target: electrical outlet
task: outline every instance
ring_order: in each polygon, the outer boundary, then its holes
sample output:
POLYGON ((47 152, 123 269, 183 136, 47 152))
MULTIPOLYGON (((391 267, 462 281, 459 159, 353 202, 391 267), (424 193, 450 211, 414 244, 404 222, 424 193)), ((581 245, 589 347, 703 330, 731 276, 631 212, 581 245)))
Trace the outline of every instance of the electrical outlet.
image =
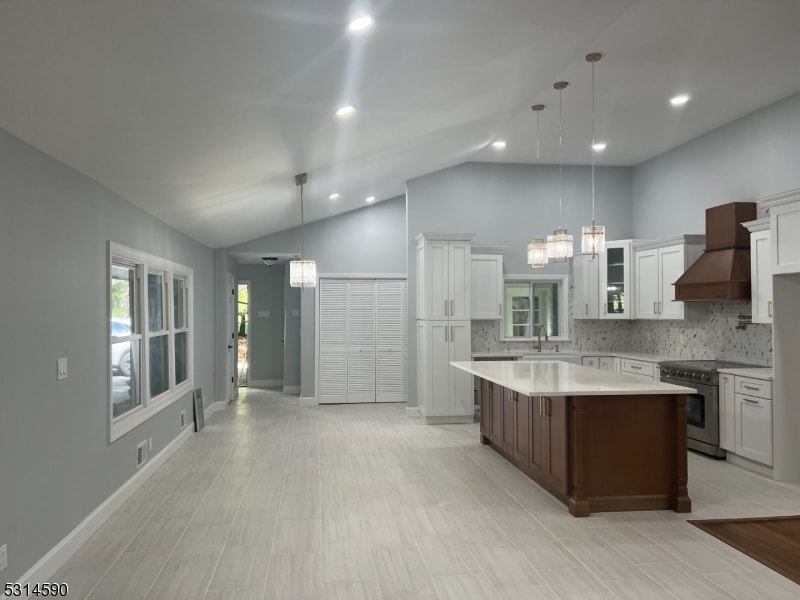
POLYGON ((180 429, 183 429, 186 425, 186 410, 182 410, 179 415, 180 427, 180 429))
POLYGON ((7 545, 3 544, 5 545, 0 546, 0 573, 7 568, 7 545))
POLYGON ((152 449, 153 444, 152 443, 152 437, 149 437, 148 440, 148 450, 151 451, 152 449))

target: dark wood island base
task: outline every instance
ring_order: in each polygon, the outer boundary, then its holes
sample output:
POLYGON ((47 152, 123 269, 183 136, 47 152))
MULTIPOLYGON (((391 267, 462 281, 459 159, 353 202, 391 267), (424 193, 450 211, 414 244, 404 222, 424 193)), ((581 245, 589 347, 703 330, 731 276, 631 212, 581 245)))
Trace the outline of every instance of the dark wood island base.
POLYGON ((489 445, 536 482, 567 505, 571 514, 581 518, 593 512, 654 510, 670 509, 680 513, 692 512, 687 487, 686 396, 673 394, 593 395, 589 396, 527 396, 482 378, 480 442, 489 445))

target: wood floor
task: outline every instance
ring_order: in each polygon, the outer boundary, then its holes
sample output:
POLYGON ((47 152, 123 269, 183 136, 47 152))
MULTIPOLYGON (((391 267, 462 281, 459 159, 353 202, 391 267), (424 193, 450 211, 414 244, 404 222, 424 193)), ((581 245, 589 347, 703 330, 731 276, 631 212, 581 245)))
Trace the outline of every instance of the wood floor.
POLYGON ((105 600, 418 599, 632 600, 797 599, 799 586, 685 522, 694 519, 800 514, 800 485, 779 484, 729 465, 689 454, 689 488, 694 513, 681 515, 670 511, 596 514, 580 520, 492 450, 480 445, 477 425, 426 426, 405 417, 405 405, 380 405, 300 407, 296 397, 263 390, 247 390, 223 413, 216 413, 200 434, 193 435, 50 580, 70 583, 70 598, 105 600))

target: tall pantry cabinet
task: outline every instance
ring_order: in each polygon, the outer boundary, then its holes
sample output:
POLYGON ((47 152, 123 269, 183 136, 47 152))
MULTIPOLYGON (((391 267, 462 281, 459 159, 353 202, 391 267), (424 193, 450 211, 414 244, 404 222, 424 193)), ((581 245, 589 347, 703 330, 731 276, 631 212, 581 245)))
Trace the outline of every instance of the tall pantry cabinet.
POLYGON ((471 234, 420 233, 416 236, 417 298, 417 387, 418 405, 426 423, 448 423, 473 422, 473 388, 471 374, 450 367, 450 361, 469 361, 471 357, 471 289, 471 234))

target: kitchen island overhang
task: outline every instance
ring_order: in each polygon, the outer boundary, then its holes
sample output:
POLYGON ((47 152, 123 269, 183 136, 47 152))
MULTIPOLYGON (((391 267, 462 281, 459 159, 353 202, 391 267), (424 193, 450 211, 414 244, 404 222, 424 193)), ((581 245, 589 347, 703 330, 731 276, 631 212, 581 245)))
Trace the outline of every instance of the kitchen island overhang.
POLYGON ((687 487, 686 398, 694 389, 557 361, 454 362, 450 365, 481 378, 481 443, 490 445, 514 465, 566 504, 574 516, 587 516, 592 512, 672 509, 678 512, 691 512, 687 487))

